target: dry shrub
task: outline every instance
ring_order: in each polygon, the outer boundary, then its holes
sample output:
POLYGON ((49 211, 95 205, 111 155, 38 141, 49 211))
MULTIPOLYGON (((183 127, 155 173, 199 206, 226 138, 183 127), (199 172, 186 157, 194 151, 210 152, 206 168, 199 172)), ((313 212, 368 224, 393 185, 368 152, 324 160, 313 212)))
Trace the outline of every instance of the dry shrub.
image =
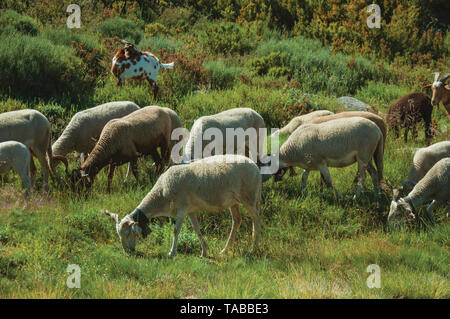
POLYGON ((172 51, 168 52, 164 49, 161 49, 158 53, 160 61, 164 63, 174 62, 174 69, 164 71, 159 74, 158 81, 160 84, 161 96, 170 99, 175 99, 187 94, 197 89, 205 87, 208 83, 207 71, 203 66, 205 56, 205 52, 200 52, 189 55, 185 53, 189 51, 189 47, 185 46, 181 51, 177 52, 172 51))

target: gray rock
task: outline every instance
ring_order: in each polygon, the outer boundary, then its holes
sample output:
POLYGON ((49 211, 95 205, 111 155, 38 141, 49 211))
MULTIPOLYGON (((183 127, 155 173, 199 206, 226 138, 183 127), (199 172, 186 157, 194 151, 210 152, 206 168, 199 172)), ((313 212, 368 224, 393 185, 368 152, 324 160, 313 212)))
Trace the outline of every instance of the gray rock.
POLYGON ((367 111, 371 110, 371 106, 355 98, 347 96, 343 96, 338 98, 338 103, 345 106, 346 111, 367 111))

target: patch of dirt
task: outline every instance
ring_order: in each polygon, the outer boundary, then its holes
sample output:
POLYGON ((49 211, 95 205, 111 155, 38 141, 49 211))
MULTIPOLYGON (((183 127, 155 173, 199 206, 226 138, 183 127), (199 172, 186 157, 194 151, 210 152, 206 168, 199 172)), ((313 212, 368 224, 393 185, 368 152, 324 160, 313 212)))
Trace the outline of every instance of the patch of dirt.
POLYGON ((26 199, 23 191, 17 189, 12 186, 5 186, 0 189, 0 212, 6 210, 19 209, 26 210, 35 209, 39 209, 45 207, 55 207, 56 203, 47 192, 35 193, 32 188, 30 199, 26 199))

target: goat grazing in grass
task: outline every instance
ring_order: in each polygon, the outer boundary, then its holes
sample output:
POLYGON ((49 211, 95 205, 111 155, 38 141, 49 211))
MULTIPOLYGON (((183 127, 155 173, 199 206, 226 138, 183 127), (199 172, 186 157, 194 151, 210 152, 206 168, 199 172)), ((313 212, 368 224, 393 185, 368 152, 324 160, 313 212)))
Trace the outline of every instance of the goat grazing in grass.
POLYGON ((26 197, 29 197, 30 193, 31 184, 30 173, 30 168, 31 154, 27 146, 19 142, 13 141, 8 141, 0 143, 0 174, 5 174, 11 169, 15 170, 19 175, 22 181, 22 184, 25 190, 26 197))
POLYGON ((66 171, 68 174, 68 163, 66 155, 74 151, 81 153, 81 159, 84 163, 85 156, 89 154, 95 146, 104 127, 110 120, 126 116, 139 109, 135 103, 127 101, 118 101, 104 104, 78 112, 72 118, 61 135, 52 146, 52 150, 54 162, 61 161, 66 165, 66 171))
MULTIPOLYGON (((30 109, 13 111, 0 114, 0 142, 11 141, 15 141, 20 142, 27 146, 30 151, 31 155, 37 157, 43 171, 43 177, 44 189, 48 190, 48 179, 49 173, 54 174, 51 141, 51 126, 49 121, 43 114, 38 111, 30 109)), ((30 163, 31 175, 34 177, 36 170, 31 157, 30 163)))
POLYGON ((162 64, 156 56, 149 52, 145 51, 140 51, 134 44, 121 40, 116 40, 125 45, 124 47, 119 49, 113 58, 112 63, 111 72, 117 79, 117 85, 122 86, 126 79, 132 79, 147 80, 153 90, 153 98, 156 99, 159 89, 156 83, 158 73, 161 68, 172 69, 175 63, 162 64))
POLYGON ((394 189, 393 198, 390 208, 388 219, 388 223, 396 216, 405 216, 413 220, 416 216, 416 210, 420 205, 431 202, 431 203, 426 209, 427 216, 434 224, 434 220, 432 213, 435 208, 440 205, 447 206, 447 217, 450 213, 450 186, 450 158, 446 157, 438 161, 414 187, 410 193, 405 197, 398 199, 399 191, 394 189))
POLYGON ((413 188, 426 174, 438 161, 444 158, 450 157, 450 141, 441 141, 443 142, 436 143, 430 146, 423 148, 419 148, 415 153, 412 164, 409 171, 408 178, 402 182, 403 190, 410 192, 413 188))
POLYGON ((222 140, 222 149, 213 149, 212 155, 219 155, 214 152, 222 152, 222 154, 243 153, 250 158, 250 151, 253 160, 257 161, 258 154, 264 142, 265 135, 260 133, 260 129, 264 129, 265 125, 264 120, 261 115, 252 109, 248 108, 232 108, 219 113, 200 117, 194 122, 188 139, 186 144, 182 162, 187 163, 207 155, 203 152, 209 144, 208 140, 204 138, 205 132, 214 129, 220 131, 222 140), (241 150, 238 144, 238 139, 237 135, 227 136, 227 130, 240 130, 241 128, 243 131, 252 130, 256 133, 255 138, 256 143, 253 143, 250 135, 244 137, 245 148, 241 150), (196 149, 201 150, 200 154, 196 154, 196 149))
MULTIPOLYGON (((383 145, 385 145, 387 130, 386 125, 383 119, 379 116, 375 114, 370 112, 360 111, 347 111, 334 114, 330 112, 332 114, 328 115, 319 113, 320 115, 309 119, 300 125, 307 124, 318 124, 342 118, 360 117, 365 118, 371 121, 378 126, 383 135, 383 145)), ((383 171, 381 166, 378 172, 379 176, 379 181, 383 180, 383 171)), ((298 175, 295 172, 293 167, 289 168, 291 176, 298 175)), ((304 116, 312 115, 317 112, 325 112, 323 111, 315 111, 304 116)), ((356 183, 359 179, 358 173, 355 180, 356 183)), ((281 174, 275 179, 278 181, 280 180, 281 174)), ((301 117, 296 117, 289 123, 293 123, 295 119, 299 118, 301 117)), ((275 133, 279 132, 283 130, 291 124, 287 124, 289 125, 279 131, 275 132, 275 133)), ((378 156, 375 152, 374 158, 378 158, 378 156)), ((323 175, 321 175, 324 182, 325 180, 323 175)), ((384 147, 382 150, 384 151, 384 147)), ((378 150, 374 151, 377 152, 378 150)))
POLYGON ((139 156, 147 155, 151 155, 156 166, 157 171, 161 172, 165 165, 169 163, 170 159, 171 148, 174 143, 171 139, 171 134, 174 129, 182 126, 181 120, 171 109, 157 106, 148 106, 135 111, 122 118, 110 120, 104 127, 98 141, 86 160, 79 169, 72 171, 72 180, 75 185, 82 178, 87 182, 86 186, 90 186, 93 182, 95 177, 102 168, 109 165, 108 180, 108 192, 109 192, 115 168, 125 163, 129 162, 134 176, 138 180, 137 160, 139 156), (157 150, 158 146, 161 150, 161 158, 157 150))
POLYGON ((445 75, 445 76, 438 80, 439 73, 435 73, 435 81, 431 84, 424 86, 424 88, 431 88, 432 92, 432 97, 431 102, 433 106, 439 107, 439 103, 442 102, 446 110, 447 117, 450 119, 450 89, 449 85, 444 84, 449 77, 450 79, 450 74, 445 75))
POLYGON ((334 114, 333 112, 326 110, 317 110, 319 111, 315 111, 295 117, 285 126, 282 128, 274 132, 272 135, 284 135, 291 134, 300 126, 304 124, 306 124, 317 118, 327 116, 334 114))
MULTIPOLYGON (((301 191, 306 188, 306 181, 311 170, 319 170, 325 178, 327 186, 332 187, 337 198, 341 197, 333 185, 328 167, 345 167, 357 162, 358 164, 359 180, 357 190, 354 198, 359 199, 366 176, 365 171, 367 170, 371 176, 376 194, 379 189, 379 176, 382 176, 384 146, 383 135, 380 129, 373 121, 360 117, 352 117, 350 118, 342 118, 318 124, 305 124, 295 130, 281 147, 278 153, 278 171, 274 178, 279 180, 289 167, 299 166, 305 170, 302 176, 302 182, 301 191), (374 157, 378 172, 376 171, 371 162, 374 157)), ((266 175, 262 177, 263 182, 269 179, 271 175, 266 175)))
POLYGON ((430 99, 425 93, 415 92, 406 95, 395 101, 390 107, 386 119, 388 124, 395 132, 397 139, 399 136, 399 127, 401 126, 405 128, 404 137, 405 144, 407 142, 408 130, 412 129, 413 139, 416 135, 416 124, 422 119, 424 120, 425 128, 425 136, 428 144, 431 144, 432 132, 431 122, 433 106, 430 99))
POLYGON ((255 246, 257 245, 261 226, 258 210, 261 196, 261 176, 257 165, 249 158, 239 155, 226 154, 209 157, 195 161, 189 164, 171 166, 165 173, 161 175, 152 189, 132 213, 128 214, 121 221, 118 215, 105 210, 104 212, 115 221, 117 231, 123 247, 126 252, 134 252, 137 240, 141 235, 144 239, 150 232, 149 219, 158 216, 168 216, 176 219, 173 242, 169 257, 175 256, 178 236, 185 218, 189 217, 195 230, 202 244, 202 257, 206 257, 208 247, 200 229, 197 218, 197 211, 212 211, 219 212, 229 207, 232 217, 232 228, 228 239, 222 253, 226 252, 233 242, 242 220, 239 205, 242 204, 247 210, 253 221, 253 238, 255 246))

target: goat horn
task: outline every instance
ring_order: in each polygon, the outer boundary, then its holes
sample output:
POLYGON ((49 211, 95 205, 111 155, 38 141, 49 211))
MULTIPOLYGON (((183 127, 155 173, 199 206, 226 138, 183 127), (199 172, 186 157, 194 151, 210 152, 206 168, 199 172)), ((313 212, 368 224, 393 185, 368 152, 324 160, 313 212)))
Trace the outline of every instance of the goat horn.
POLYGON ((132 44, 122 39, 120 39, 116 37, 114 39, 114 42, 118 42, 121 43, 125 45, 128 44, 132 44))
POLYGON ((438 81, 438 80, 440 73, 438 72, 434 72, 434 82, 438 81))
POLYGON ((443 76, 439 81, 443 83, 445 83, 445 82, 449 77, 450 79, 450 74, 446 74, 448 75, 443 76))

